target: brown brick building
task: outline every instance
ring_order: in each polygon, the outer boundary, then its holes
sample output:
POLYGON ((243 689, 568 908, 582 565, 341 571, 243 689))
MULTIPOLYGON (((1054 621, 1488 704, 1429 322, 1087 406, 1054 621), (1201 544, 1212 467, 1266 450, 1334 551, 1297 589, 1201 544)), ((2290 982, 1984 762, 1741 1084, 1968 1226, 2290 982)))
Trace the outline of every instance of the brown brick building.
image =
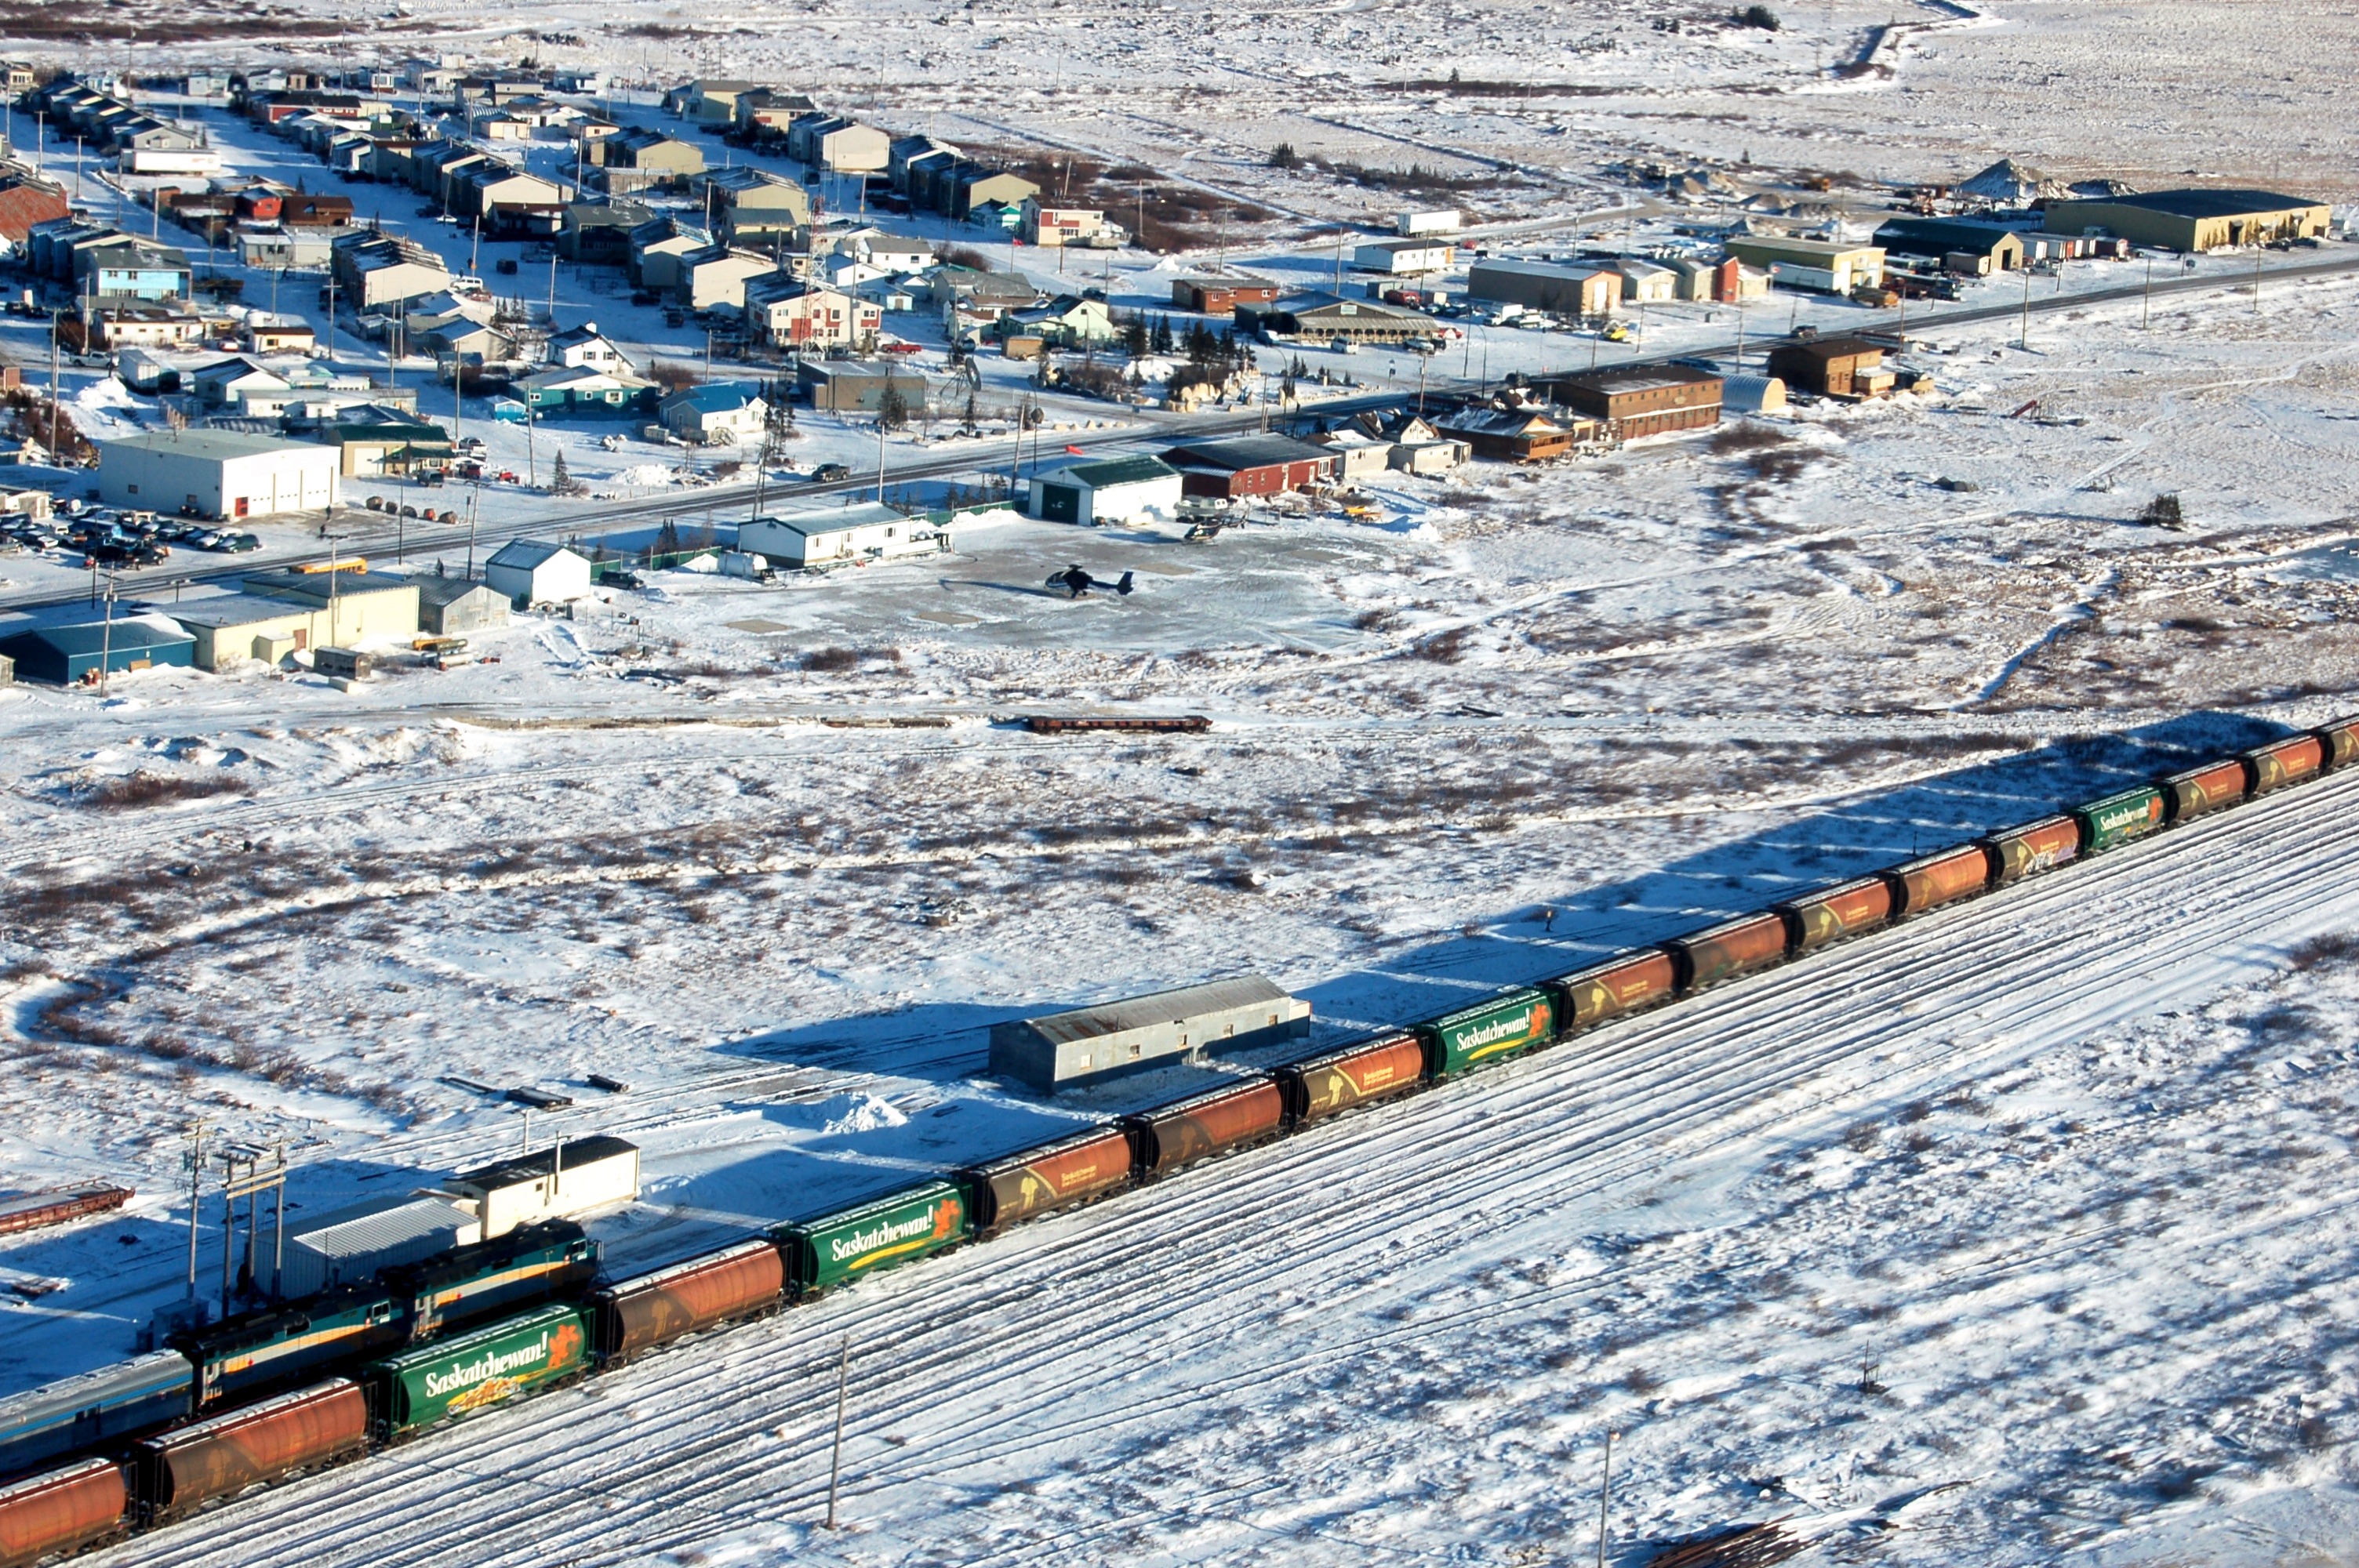
POLYGON ((1769 355, 1767 373, 1782 379, 1789 388, 1839 398, 1864 398, 1886 395, 1897 382, 1893 371, 1882 368, 1883 346, 1854 336, 1808 340, 1777 347, 1769 355))
POLYGON ((1718 424, 1723 398, 1723 378, 1710 372, 1680 365, 1638 365, 1593 373, 1555 382, 1549 389, 1555 401, 1588 417, 1603 422, 1625 439, 1718 424))

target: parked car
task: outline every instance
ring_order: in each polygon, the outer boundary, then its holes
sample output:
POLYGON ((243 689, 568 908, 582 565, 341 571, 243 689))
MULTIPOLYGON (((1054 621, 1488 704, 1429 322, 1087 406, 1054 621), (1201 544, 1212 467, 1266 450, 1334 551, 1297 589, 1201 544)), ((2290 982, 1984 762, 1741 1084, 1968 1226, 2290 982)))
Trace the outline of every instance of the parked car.
POLYGON ((495 269, 498 274, 506 276, 516 275, 519 269, 517 261, 514 258, 502 257, 495 260, 495 269))
POLYGON ((259 539, 249 532, 223 535, 214 548, 228 553, 247 553, 259 549, 259 539))
POLYGON ((839 462, 830 462, 816 466, 808 476, 812 482, 834 482, 850 479, 850 471, 847 466, 839 462))

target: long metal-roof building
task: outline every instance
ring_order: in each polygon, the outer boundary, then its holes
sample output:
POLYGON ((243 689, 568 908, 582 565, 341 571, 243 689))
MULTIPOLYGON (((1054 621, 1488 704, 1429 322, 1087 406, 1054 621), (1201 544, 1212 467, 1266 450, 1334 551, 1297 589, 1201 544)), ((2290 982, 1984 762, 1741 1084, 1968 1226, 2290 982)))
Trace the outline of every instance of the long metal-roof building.
POLYGON ((1311 1007, 1260 976, 1245 976, 992 1026, 990 1068, 1046 1093, 1117 1075, 1199 1058, 1208 1047, 1262 1044, 1308 1034, 1311 1007))

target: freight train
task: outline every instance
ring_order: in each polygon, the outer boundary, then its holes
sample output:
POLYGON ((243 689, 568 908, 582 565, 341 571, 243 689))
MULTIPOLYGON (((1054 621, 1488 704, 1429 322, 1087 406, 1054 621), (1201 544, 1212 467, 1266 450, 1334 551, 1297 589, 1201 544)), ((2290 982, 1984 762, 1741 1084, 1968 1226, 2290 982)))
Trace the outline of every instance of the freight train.
POLYGON ((538 1390, 614 1367, 701 1331, 762 1314, 1059 1210, 1104 1198, 1204 1160, 1288 1135, 1341 1113, 1432 1087, 1620 1018, 2059 867, 2359 762, 2359 719, 2352 717, 1526 986, 1508 988, 1468 1007, 1332 1048, 817 1217, 783 1224, 668 1267, 616 1280, 602 1273, 597 1244, 561 1219, 378 1272, 374 1281, 243 1314, 172 1339, 171 1348, 0 1401, 0 1568, 16 1568, 179 1518, 258 1484, 341 1461, 538 1390))

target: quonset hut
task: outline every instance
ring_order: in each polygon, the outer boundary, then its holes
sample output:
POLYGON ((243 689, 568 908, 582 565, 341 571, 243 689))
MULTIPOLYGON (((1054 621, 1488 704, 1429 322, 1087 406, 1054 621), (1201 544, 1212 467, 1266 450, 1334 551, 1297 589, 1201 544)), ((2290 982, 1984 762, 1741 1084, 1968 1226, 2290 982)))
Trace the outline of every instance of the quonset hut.
POLYGON ((1047 1094, 1117 1075, 1200 1058, 1205 1048, 1264 1044, 1308 1035, 1311 1007, 1259 976, 1245 976, 993 1026, 990 1047, 990 1069, 1047 1094))

